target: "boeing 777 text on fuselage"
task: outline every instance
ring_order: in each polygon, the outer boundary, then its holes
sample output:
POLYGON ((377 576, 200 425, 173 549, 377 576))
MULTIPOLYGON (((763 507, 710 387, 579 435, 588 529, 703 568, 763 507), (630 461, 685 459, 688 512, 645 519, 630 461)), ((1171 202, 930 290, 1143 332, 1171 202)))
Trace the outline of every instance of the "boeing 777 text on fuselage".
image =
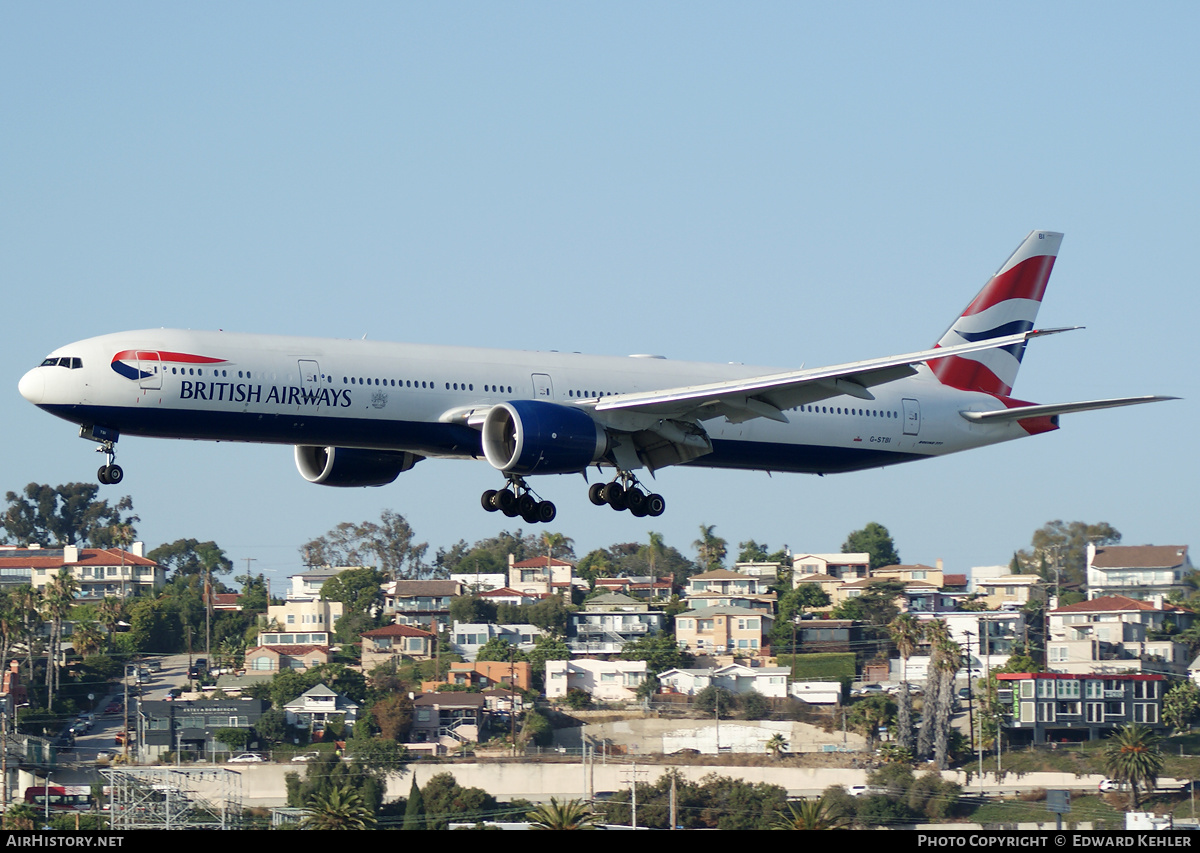
POLYGON ((1171 399, 1145 396, 1044 405, 1026 403, 1009 396, 1029 339, 1066 329, 1036 330, 1034 323, 1061 241, 1059 232, 1033 231, 930 350, 817 369, 783 370, 668 360, 657 356, 622 357, 174 330, 123 331, 59 347, 20 380, 20 394, 47 412, 80 425, 80 436, 98 443, 108 459, 97 475, 102 483, 119 483, 125 475, 113 459, 120 435, 294 444, 296 464, 306 481, 331 486, 386 485, 424 458, 484 458, 504 477, 504 488, 483 492, 483 508, 533 523, 553 520, 555 505, 537 497, 526 479, 532 475, 603 472, 587 491, 591 502, 641 516, 662 514, 666 501, 641 487, 636 474, 674 465, 824 474, 865 469, 953 453, 1057 429, 1060 414, 1171 399))

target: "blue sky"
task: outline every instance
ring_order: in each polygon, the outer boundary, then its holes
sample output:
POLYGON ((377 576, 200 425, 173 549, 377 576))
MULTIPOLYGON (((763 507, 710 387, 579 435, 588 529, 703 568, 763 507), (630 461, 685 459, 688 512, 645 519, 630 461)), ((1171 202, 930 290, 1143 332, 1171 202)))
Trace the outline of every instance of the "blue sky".
MULTIPOLYGON (((92 479, 100 459, 69 425, 42 414, 16 395, 18 377, 59 344, 106 332, 160 326, 626 354, 651 351, 679 358, 788 367, 831 364, 928 347, 1031 228, 1067 233, 1038 322, 1089 328, 1031 343, 1014 394, 1039 403, 1158 392, 1187 400, 1065 417, 1060 432, 920 464, 832 477, 666 470, 656 480, 669 512, 655 521, 589 505, 577 476, 535 484, 560 507, 553 529, 574 538, 578 552, 658 531, 687 554, 703 522, 732 544, 750 538, 799 551, 837 551, 849 532, 874 519, 889 527, 906 562, 945 560, 948 571, 1004 562, 1048 519, 1109 521, 1133 544, 1194 544, 1197 449, 1183 427, 1196 421, 1196 305, 1198 10, 1193 4, 716 4, 369 3, 5 4, 0 11, 0 246, 7 322, 0 340, 0 385, 7 388, 0 490, 92 479)), ((131 494, 149 547, 184 536, 216 540, 232 558, 279 579, 299 568, 298 545, 343 521, 375 520, 386 507, 403 514, 432 549, 495 534, 505 520, 478 510, 478 493, 500 482, 487 463, 423 462, 387 488, 328 490, 301 481, 288 448, 127 438, 118 449, 127 480, 109 495, 131 494)))

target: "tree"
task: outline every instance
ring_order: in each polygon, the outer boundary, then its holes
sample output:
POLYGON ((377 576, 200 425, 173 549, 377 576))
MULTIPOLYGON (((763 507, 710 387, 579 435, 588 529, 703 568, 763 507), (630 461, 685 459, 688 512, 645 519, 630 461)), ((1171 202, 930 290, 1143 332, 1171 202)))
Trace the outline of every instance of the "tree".
POLYGON ((344 606, 344 613, 373 616, 382 609, 383 597, 381 588, 384 578, 380 572, 372 568, 364 568, 344 570, 326 581, 321 587, 321 598, 325 600, 340 601, 344 606))
POLYGON ((116 525, 132 525, 141 520, 132 513, 132 499, 128 496, 122 497, 115 506, 110 506, 107 500, 96 501, 99 485, 88 483, 70 483, 54 487, 30 482, 21 494, 9 492, 5 495, 9 505, 3 517, 1 543, 56 545, 60 546, 89 544, 94 547, 107 547, 113 545, 112 528, 116 525))
POLYGON ((424 562, 427 543, 413 543, 413 530, 404 518, 391 510, 384 510, 379 524, 367 521, 357 524, 343 522, 324 535, 304 544, 300 549, 306 565, 350 566, 370 566, 376 568, 386 580, 415 579, 432 576, 434 572, 424 562))
POLYGON ((901 687, 898 700, 897 739, 899 746, 906 748, 912 748, 911 706, 912 702, 907 676, 907 662, 917 648, 924 633, 921 623, 911 614, 902 614, 893 619, 888 626, 892 641, 896 646, 901 658, 901 687))
POLYGON ((787 751, 789 746, 786 738, 781 733, 777 733, 768 739, 765 745, 766 750, 776 760, 780 760, 787 751))
POLYGON ((876 694, 859 699, 849 706, 847 725, 867 738, 869 750, 873 750, 881 728, 887 726, 893 718, 895 708, 893 700, 888 695, 876 694))
POLYGON ((568 800, 560 803, 552 796, 550 802, 529 813, 526 818, 531 824, 531 829, 540 830, 569 830, 594 829, 600 822, 600 818, 585 802, 578 800, 568 800))
POLYGON ((690 654, 681 648, 673 635, 666 633, 652 635, 646 635, 625 644, 619 656, 620 660, 646 660, 648 674, 655 677, 662 672, 674 668, 682 668, 690 666, 694 659, 690 654))
POLYGON ((1045 565, 1043 577, 1050 582, 1055 580, 1052 568, 1056 563, 1062 571, 1061 581, 1081 583, 1086 581, 1086 553, 1089 542, 1099 546, 1119 544, 1122 534, 1106 522, 1091 524, 1079 521, 1067 523, 1054 519, 1032 534, 1031 550, 1019 552, 1020 561, 1024 566, 1045 565))
POLYGON ((453 597, 450 602, 450 619, 452 623, 479 624, 495 622, 497 611, 496 604, 477 595, 472 594, 453 597))
POLYGON ((409 796, 407 801, 402 830, 425 830, 425 810, 423 797, 414 774, 411 783, 409 796))
POLYGON ((732 716, 740 705, 737 695, 724 688, 713 686, 708 686, 696 693, 694 701, 694 708, 701 713, 711 714, 715 713, 719 718, 732 716))
POLYGON ((192 537, 161 545, 148 553, 146 557, 178 575, 200 575, 205 573, 228 574, 233 570, 233 563, 214 541, 200 542, 192 537))
POLYGON ((1179 733, 1187 731, 1200 710, 1200 690, 1195 683, 1189 680, 1185 680, 1174 685, 1164 696, 1162 712, 1162 721, 1171 726, 1179 733))
POLYGON ((691 544, 698 554, 696 563, 702 573, 722 568, 727 551, 727 544, 725 540, 715 535, 715 525, 708 525, 700 524, 701 536, 691 544))
POLYGON ((445 829, 449 819, 476 822, 486 819, 497 807, 497 801, 491 794, 479 788, 467 788, 459 785, 451 773, 446 772, 436 774, 429 778, 422 790, 428 829, 435 830, 445 829))
POLYGON ((874 522, 869 522, 863 529, 852 532, 842 546, 842 553, 866 553, 870 555, 870 568, 874 570, 888 565, 900 564, 900 558, 891 536, 886 527, 874 522))
POLYGON ((826 797, 819 798, 805 798, 787 803, 787 811, 772 825, 772 829, 785 830, 802 830, 806 831, 848 829, 851 821, 840 813, 826 797))
POLYGON ((375 828, 376 819, 359 791, 346 784, 329 787, 314 793, 309 799, 305 807, 305 816, 301 822, 302 829, 327 830, 363 830, 375 828))
POLYGON ((1111 779, 1129 784, 1131 797, 1131 810, 1136 810, 1138 805, 1138 789, 1144 787, 1148 790, 1153 788, 1163 767, 1164 759, 1159 746, 1160 740, 1152 730, 1142 724, 1130 723, 1114 731, 1105 747, 1103 758, 1105 770, 1111 779))

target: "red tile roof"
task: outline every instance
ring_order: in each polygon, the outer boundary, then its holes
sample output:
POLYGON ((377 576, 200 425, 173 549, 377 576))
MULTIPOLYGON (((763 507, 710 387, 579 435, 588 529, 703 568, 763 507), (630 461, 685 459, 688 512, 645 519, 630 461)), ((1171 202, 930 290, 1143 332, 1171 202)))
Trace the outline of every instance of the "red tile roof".
POLYGON ((1150 602, 1133 599, 1125 596, 1111 595, 1061 607, 1051 611, 1052 614, 1067 613, 1086 613, 1124 611, 1155 611, 1186 612, 1185 608, 1181 608, 1171 604, 1167 603, 1161 608, 1150 602))
POLYGON ((422 637, 431 638, 436 635, 420 629, 405 625, 392 624, 384 627, 364 632, 360 636, 373 638, 382 637, 422 637))

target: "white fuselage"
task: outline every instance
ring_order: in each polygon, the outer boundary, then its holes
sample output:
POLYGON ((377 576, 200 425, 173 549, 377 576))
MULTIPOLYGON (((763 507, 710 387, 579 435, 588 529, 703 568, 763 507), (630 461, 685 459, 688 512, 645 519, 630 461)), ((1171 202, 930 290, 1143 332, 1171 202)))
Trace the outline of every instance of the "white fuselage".
MULTIPOLYGON (((143 436, 329 446, 408 452, 434 458, 483 458, 479 433, 468 413, 512 400, 539 400, 573 408, 609 396, 759 376, 780 371, 760 367, 675 361, 654 357, 624 357, 175 330, 148 330, 100 336, 61 347, 21 380, 20 393, 41 408, 75 423, 143 436)), ((872 388, 874 400, 840 396, 785 410, 786 423, 760 417, 735 424, 718 417, 704 421, 713 451, 687 463, 696 466, 821 473, 857 470, 964 450, 1029 435, 1018 423, 975 424, 959 413, 997 409, 997 398, 987 393, 962 391, 941 384, 923 365, 915 375, 872 388)), ((587 409, 602 426, 622 429, 621 415, 587 409)))

